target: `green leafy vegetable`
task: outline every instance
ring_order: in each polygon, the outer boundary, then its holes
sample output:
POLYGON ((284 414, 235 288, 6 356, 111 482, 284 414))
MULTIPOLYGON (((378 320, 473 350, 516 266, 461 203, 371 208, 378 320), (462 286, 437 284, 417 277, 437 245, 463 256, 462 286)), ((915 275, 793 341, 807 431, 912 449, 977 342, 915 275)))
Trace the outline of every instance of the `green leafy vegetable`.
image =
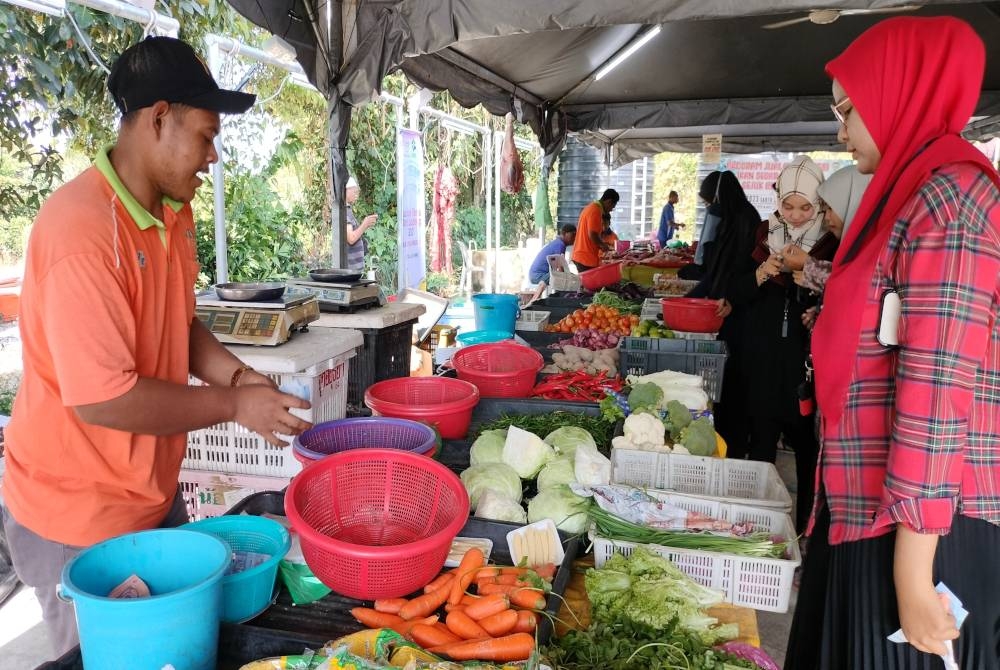
POLYGON ((516 471, 502 463, 486 463, 472 466, 461 473, 460 478, 469 494, 470 504, 474 509, 478 504, 480 498, 486 490, 491 489, 504 494, 518 502, 522 499, 522 487, 521 480, 516 471))
POLYGON ((578 447, 582 445, 588 445, 596 447, 595 439, 584 429, 577 426, 563 426, 553 431, 545 436, 544 441, 554 447, 558 455, 573 458, 578 447))
MULTIPOLYGON (((692 418, 691 413, 686 406, 677 400, 670 400, 666 406, 666 415, 664 422, 674 442, 678 442, 682 430, 692 423, 692 418)), ((714 436, 713 438, 713 447, 714 445, 714 436)))
POLYGON ((710 456, 714 454, 717 448, 716 435, 713 424, 705 417, 699 417, 681 430, 678 440, 692 455, 701 456, 710 456))
POLYGON ((588 517, 587 511, 591 500, 576 495, 566 485, 559 485, 540 491, 536 497, 531 500, 528 506, 528 522, 532 523, 545 519, 552 519, 557 528, 571 534, 581 534, 587 529, 588 517))
POLYGON ((494 420, 485 423, 479 426, 480 433, 487 430, 500 429, 506 429, 513 425, 543 437, 562 427, 573 426, 581 428, 591 435, 597 445, 605 454, 609 453, 614 421, 610 421, 598 416, 590 416, 582 413, 565 411, 562 410, 543 414, 527 415, 518 415, 504 414, 494 420))
POLYGON ((507 432, 506 430, 488 430, 482 432, 472 445, 470 449, 470 461, 471 465, 476 465, 486 463, 498 463, 502 462, 502 454, 507 432))

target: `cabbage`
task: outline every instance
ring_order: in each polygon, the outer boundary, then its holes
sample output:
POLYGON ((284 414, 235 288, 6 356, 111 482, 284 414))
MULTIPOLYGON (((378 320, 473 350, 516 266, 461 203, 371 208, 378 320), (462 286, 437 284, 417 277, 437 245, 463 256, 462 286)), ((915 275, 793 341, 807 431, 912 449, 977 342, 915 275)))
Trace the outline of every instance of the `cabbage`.
POLYGON ((566 426, 557 429, 551 432, 545 437, 544 441, 555 449, 558 455, 573 458, 578 447, 583 444, 588 444, 596 447, 596 443, 590 433, 583 428, 571 426, 566 426))
POLYGON ((574 463, 574 470, 575 480, 584 486, 598 486, 610 484, 612 466, 610 460, 598 451, 595 446, 583 445, 576 452, 574 463))
POLYGON ((509 426, 502 454, 502 462, 513 468, 522 479, 533 479, 546 463, 555 458, 555 453, 552 447, 534 434, 514 426, 509 426))
POLYGON ((484 463, 502 463, 502 454, 507 432, 504 428, 497 430, 487 430, 482 432, 472 445, 470 451, 470 461, 471 465, 476 465, 484 463))
POLYGON ((522 499, 521 480, 513 469, 502 463, 486 463, 472 466, 461 473, 460 477, 469 495, 471 507, 475 508, 484 492, 489 489, 505 494, 518 502, 522 499))
POLYGON ((475 509, 475 515, 478 517, 521 524, 525 524, 527 519, 526 512, 519 502, 504 493, 499 492, 493 489, 486 489, 482 494, 475 509))
POLYGON ((528 522, 532 523, 545 519, 552 519, 557 528, 571 534, 581 534, 586 530, 588 523, 587 509, 590 503, 589 499, 576 495, 565 484, 540 491, 536 497, 531 500, 528 506, 528 522))
POLYGON ((568 457, 560 457, 546 464, 540 472, 537 478, 537 487, 538 491, 560 485, 567 485, 575 481, 574 463, 572 459, 568 457))

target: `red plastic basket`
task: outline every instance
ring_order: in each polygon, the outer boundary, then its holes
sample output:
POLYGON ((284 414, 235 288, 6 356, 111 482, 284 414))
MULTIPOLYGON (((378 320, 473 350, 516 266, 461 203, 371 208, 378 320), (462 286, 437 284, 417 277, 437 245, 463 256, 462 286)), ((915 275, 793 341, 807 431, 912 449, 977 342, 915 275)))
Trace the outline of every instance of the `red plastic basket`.
POLYGON ((397 450, 370 449, 343 452, 315 462, 292 480, 285 497, 285 512, 294 530, 299 533, 303 554, 307 564, 319 580, 341 595, 364 600, 401 597, 414 592, 432 580, 442 569, 454 538, 466 522, 469 511, 469 499, 461 480, 443 465, 425 456, 397 450))
POLYGON ((499 342, 461 348, 453 355, 452 362, 460 380, 464 380, 477 386, 482 397, 492 398, 513 397, 527 397, 534 386, 538 372, 545 365, 543 355, 531 348, 509 342, 499 342))
POLYGON ((595 291, 618 282, 622 279, 621 262, 612 262, 584 272, 579 274, 583 288, 588 290, 595 291))
POLYGON ((723 323, 723 317, 717 316, 718 305, 716 300, 678 297, 680 298, 665 298, 661 300, 661 307, 664 324, 671 329, 686 332, 710 333, 719 331, 723 323))
POLYGON ((409 419, 422 422, 436 428, 443 439, 463 439, 467 433, 473 410, 480 398, 480 392, 475 385, 462 380, 442 377, 400 377, 379 382, 369 387, 365 393, 365 402, 375 415, 409 419))

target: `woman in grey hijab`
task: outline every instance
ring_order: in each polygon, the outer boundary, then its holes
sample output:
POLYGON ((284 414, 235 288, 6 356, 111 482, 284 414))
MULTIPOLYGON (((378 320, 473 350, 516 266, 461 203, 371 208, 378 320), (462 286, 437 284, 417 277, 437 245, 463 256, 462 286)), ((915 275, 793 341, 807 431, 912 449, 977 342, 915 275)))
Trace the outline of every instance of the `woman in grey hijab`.
MULTIPOLYGON (((855 166, 851 165, 835 172, 819 186, 817 193, 825 205, 825 223, 828 230, 840 240, 850 223, 873 176, 859 173, 855 166)), ((811 257, 795 245, 789 245, 783 249, 783 257, 787 265, 795 269, 793 276, 795 283, 816 293, 821 293, 832 268, 832 262, 820 260, 811 257)))

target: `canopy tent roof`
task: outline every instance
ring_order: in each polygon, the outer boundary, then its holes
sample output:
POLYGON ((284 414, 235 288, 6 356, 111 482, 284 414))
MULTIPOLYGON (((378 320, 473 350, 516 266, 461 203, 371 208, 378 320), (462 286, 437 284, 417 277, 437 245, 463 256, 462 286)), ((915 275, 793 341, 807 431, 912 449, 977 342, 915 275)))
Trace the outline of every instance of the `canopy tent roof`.
MULTIPOLYGON (((446 89, 464 106, 482 104, 495 115, 510 112, 533 128, 550 154, 560 146, 566 131, 579 133, 581 139, 606 150, 609 163, 618 164, 661 151, 699 151, 702 133, 722 132, 725 152, 789 151, 836 148, 836 128, 829 109, 830 85, 822 67, 854 38, 886 14, 845 15, 825 26, 806 22, 773 30, 763 29, 766 24, 805 15, 809 9, 879 9, 901 4, 898 0, 788 0, 781 2, 762 0, 637 0, 613 4, 602 0, 538 0, 528 3, 487 0, 376 0, 339 4, 310 0, 228 0, 240 13, 291 43, 311 80, 322 90, 356 106, 372 98, 385 75, 400 68, 417 84, 437 90, 446 89), (593 74, 652 25, 662 26, 658 34, 606 76, 597 81, 593 74), (340 32, 330 10, 343 6, 340 32), (331 27, 332 38, 323 40, 324 28, 331 27)), ((988 45, 987 69, 978 116, 1000 115, 1000 2, 927 2, 911 15, 953 15, 970 22, 988 45)))

